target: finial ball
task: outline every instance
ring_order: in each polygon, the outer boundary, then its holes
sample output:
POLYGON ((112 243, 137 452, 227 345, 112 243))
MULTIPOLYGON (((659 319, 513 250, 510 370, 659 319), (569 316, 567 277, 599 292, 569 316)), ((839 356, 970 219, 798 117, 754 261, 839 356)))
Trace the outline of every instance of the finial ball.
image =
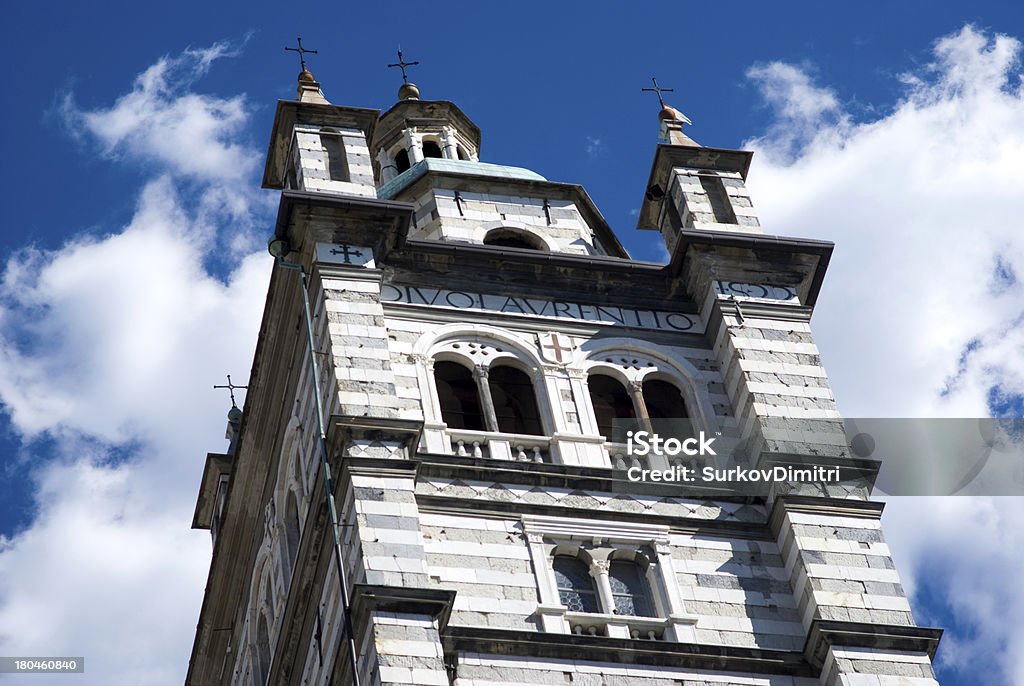
POLYGON ((420 93, 419 89, 415 84, 406 82, 398 89, 398 96, 400 100, 415 100, 419 99, 420 93))
POLYGON ((298 77, 299 82, 315 83, 316 81, 314 77, 311 72, 307 68, 303 68, 298 77))
POLYGON ((227 414, 228 421, 231 423, 237 423, 241 421, 242 417, 242 410, 236 406, 231 408, 227 414))

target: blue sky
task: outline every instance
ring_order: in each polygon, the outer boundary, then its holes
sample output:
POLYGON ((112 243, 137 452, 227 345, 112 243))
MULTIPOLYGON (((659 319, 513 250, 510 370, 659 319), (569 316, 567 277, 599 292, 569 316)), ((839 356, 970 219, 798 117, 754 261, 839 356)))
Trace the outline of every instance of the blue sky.
MULTIPOLYGON (((182 680, 209 559, 208 539, 187 529, 205 451, 221 449, 227 398, 209 388, 230 372, 239 381, 248 371, 270 263, 263 246, 277 199, 257 187, 276 99, 293 97, 297 60, 282 50, 299 36, 321 52, 309 61, 328 98, 339 104, 387 109, 401 77, 385 67, 400 42, 425 99, 452 99, 482 128, 482 160, 529 167, 554 180, 583 184, 634 257, 657 261, 665 254, 656 235, 634 229, 657 135, 656 101, 640 91, 653 75, 676 91, 665 98, 695 122, 688 132, 704 145, 755 149, 750 185, 767 232, 835 240, 838 246, 813 325, 841 407, 850 416, 968 416, 1019 412, 1024 384, 1023 288, 1024 244, 1016 228, 1024 211, 1024 121, 1019 64, 1024 12, 1015 2, 899 2, 895 3, 725 3, 661 4, 449 3, 439 6, 306 5, 289 13, 273 3, 105 3, 103 7, 21 4, 5 11, 6 82, 13 85, 2 116, 4 219, 0 237, 0 474, 0 654, 50 651, 91 656, 90 684, 178 683, 182 680), (140 644, 127 665, 111 647, 123 639, 140 644)), ((920 620, 947 627, 939 665, 943 685, 1024 682, 1024 604, 1016 593, 1024 515, 1018 498, 891 501, 884 524, 920 620)))

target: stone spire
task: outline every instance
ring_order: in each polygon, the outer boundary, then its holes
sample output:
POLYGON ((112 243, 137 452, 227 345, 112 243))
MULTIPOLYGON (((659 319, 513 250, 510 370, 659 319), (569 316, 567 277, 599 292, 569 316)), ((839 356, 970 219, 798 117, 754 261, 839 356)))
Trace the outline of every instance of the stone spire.
POLYGON ((298 77, 297 100, 301 102, 324 104, 330 104, 323 94, 319 84, 308 69, 304 67, 298 77))
POLYGON ((688 117, 678 110, 666 103, 662 103, 662 108, 658 115, 661 126, 660 139, 671 145, 679 145, 699 147, 698 143, 684 133, 683 129, 685 124, 692 124, 688 117))
POLYGON ((318 50, 305 48, 302 44, 302 38, 297 37, 297 47, 285 47, 285 51, 295 52, 299 55, 301 71, 298 78, 297 101, 323 104, 329 104, 322 92, 319 84, 308 69, 305 60, 305 54, 318 54, 318 50))

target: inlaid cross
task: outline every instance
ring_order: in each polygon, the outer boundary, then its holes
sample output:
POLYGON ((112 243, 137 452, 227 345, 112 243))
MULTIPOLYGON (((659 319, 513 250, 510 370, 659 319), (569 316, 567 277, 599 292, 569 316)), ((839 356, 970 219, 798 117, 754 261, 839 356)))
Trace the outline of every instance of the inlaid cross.
POLYGON ((351 256, 362 257, 362 251, 352 249, 352 246, 346 244, 342 244, 339 249, 333 248, 328 252, 333 255, 342 255, 345 264, 351 264, 351 256))
POLYGON ((389 64, 386 66, 389 68, 397 67, 401 69, 403 79, 403 83, 408 83, 406 68, 412 66, 419 65, 419 61, 405 62, 404 60, 403 53, 399 45, 397 52, 399 60, 397 63, 389 64))
POLYGON ((301 37, 297 37, 298 48, 288 47, 285 48, 286 51, 293 51, 298 53, 300 57, 301 70, 306 72, 306 64, 303 56, 308 53, 311 54, 318 54, 318 50, 305 49, 302 44, 301 37))
POLYGON ((674 92, 674 89, 660 87, 657 82, 655 77, 652 77, 653 88, 641 88, 642 92, 655 92, 662 107, 665 107, 665 103, 662 97, 662 92, 674 92))
POLYGON ((540 335, 541 349, 546 352, 550 353, 549 357, 558 363, 562 364, 568 361, 568 357, 563 357, 563 353, 571 353, 574 347, 570 341, 565 341, 565 337, 557 333, 546 334, 540 335))
POLYGON ((239 389, 247 389, 248 385, 236 385, 232 383, 230 374, 226 375, 228 384, 224 385, 214 385, 213 389, 228 389, 233 408, 237 406, 234 394, 234 390, 239 389))

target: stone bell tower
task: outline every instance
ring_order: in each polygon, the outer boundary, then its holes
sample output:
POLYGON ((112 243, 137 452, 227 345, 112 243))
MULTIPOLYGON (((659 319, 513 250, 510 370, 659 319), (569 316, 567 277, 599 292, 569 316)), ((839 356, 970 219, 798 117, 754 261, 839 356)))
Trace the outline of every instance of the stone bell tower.
POLYGON ((673 686, 884 686, 936 684, 930 665, 941 631, 916 627, 880 529, 881 504, 869 500, 873 464, 851 456, 809 325, 833 245, 763 233, 745 184, 751 153, 700 146, 684 132, 685 116, 662 102, 661 135, 642 205, 639 228, 661 233, 672 255, 667 265, 632 261, 583 187, 480 158, 481 132, 454 102, 423 99, 399 53, 403 79, 396 104, 384 111, 331 104, 303 62, 295 101, 278 102, 262 184, 282 197, 270 244, 275 261, 245 405, 235 420, 230 454, 208 456, 194 527, 215 529, 213 559, 186 681, 189 686, 408 684, 467 686, 542 684, 673 686), (638 456, 621 440, 620 422, 644 425, 681 418, 734 453, 740 466, 838 465, 845 477, 829 484, 777 484, 757 493, 671 483, 634 484, 626 474, 684 467, 661 453, 638 456))

